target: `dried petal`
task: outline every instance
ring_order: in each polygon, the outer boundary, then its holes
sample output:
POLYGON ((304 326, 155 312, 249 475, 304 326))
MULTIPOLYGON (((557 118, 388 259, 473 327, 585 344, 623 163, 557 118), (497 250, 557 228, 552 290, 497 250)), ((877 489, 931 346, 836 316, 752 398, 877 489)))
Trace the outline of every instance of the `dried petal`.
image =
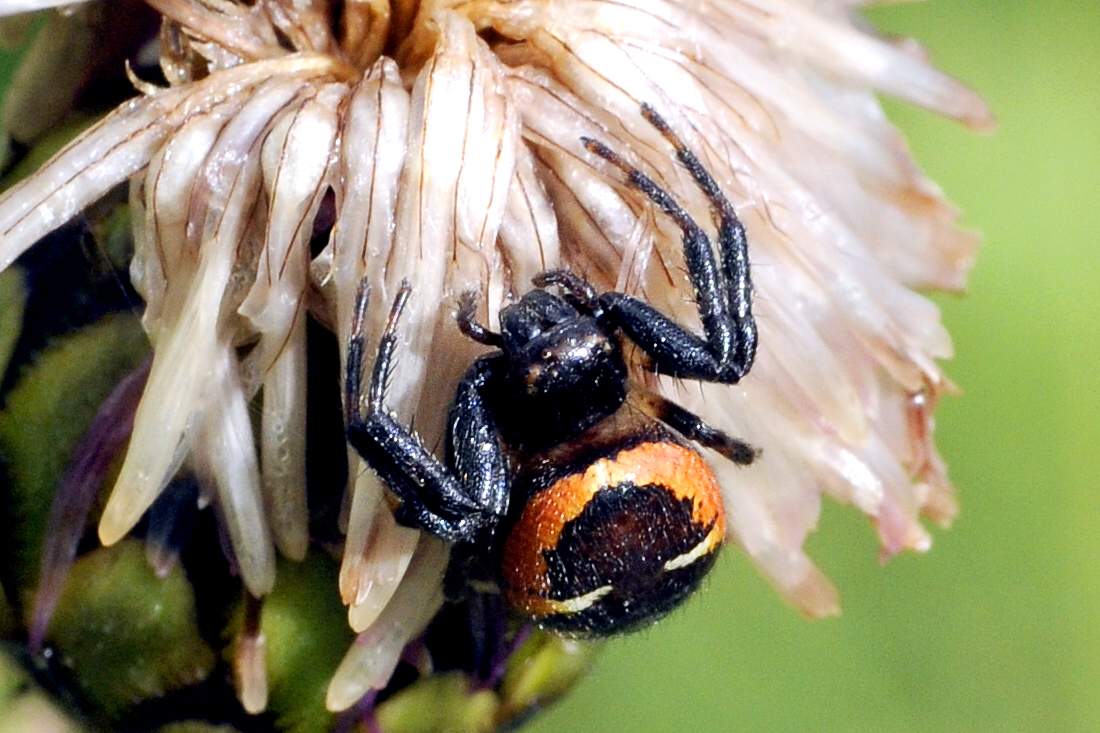
POLYGON ((361 561, 353 566, 357 572, 353 583, 354 597, 344 600, 349 604, 348 619, 350 627, 357 632, 367 629, 376 619, 389 602, 404 577, 418 543, 420 532, 399 525, 381 501, 371 528, 370 539, 362 553, 361 561))
POLYGON ((45 634, 86 527, 89 514, 109 469, 130 436, 134 412, 149 372, 148 362, 122 379, 103 402, 80 442, 73 450, 73 459, 54 498, 47 524, 37 590, 35 594, 27 645, 34 654, 40 650, 45 634))
POLYGON ((268 683, 266 667, 266 638, 261 625, 262 603, 254 598, 247 598, 245 602, 244 621, 236 637, 233 658, 233 669, 239 698, 245 711, 253 715, 261 712, 267 707, 268 693, 268 683))
POLYGON ((391 19, 391 8, 388 0, 346 0, 343 13, 341 46, 357 67, 365 67, 380 55, 387 38, 391 19))
POLYGON ((148 4, 168 18, 173 19, 190 34, 197 38, 215 43, 222 49, 243 58, 254 59, 274 58, 286 53, 279 45, 270 20, 265 16, 262 4, 251 7, 228 2, 210 3, 201 3, 188 0, 146 0, 148 4))
POLYGON ((515 172, 508 193, 506 208, 500 223, 499 237, 503 264, 510 272, 513 285, 521 292, 536 274, 560 267, 561 246, 558 235, 558 225, 553 205, 537 173, 535 157, 527 146, 518 146, 515 172))
POLYGON ((393 598, 372 626, 359 635, 336 671, 329 686, 326 704, 330 711, 346 710, 371 689, 382 689, 387 683, 406 643, 423 629, 442 603, 441 583, 448 556, 445 545, 437 540, 424 536, 410 565, 406 578, 393 598))
MULTIPOLYGON (((275 557, 261 493, 259 470, 248 407, 238 375, 235 358, 226 350, 222 350, 219 361, 206 367, 211 371, 211 382, 206 385, 211 401, 197 419, 194 450, 197 468, 217 489, 217 497, 222 519, 228 532, 242 581, 253 596, 260 597, 271 591, 275 576, 275 557)), ((121 477, 111 500, 117 495, 122 484, 121 477)))
POLYGON ((218 331, 221 301, 233 267, 233 256, 246 233, 253 204, 260 191, 260 167, 255 155, 270 120, 295 96, 295 83, 275 80, 256 93, 220 135, 216 148, 207 157, 204 180, 210 191, 200 198, 206 201, 206 224, 196 274, 171 331, 160 334, 149 383, 136 417, 135 436, 100 524, 100 536, 106 545, 116 541, 132 527, 173 474, 188 449, 188 437, 194 415, 201 410, 203 400, 209 400, 210 365, 225 366, 227 344, 218 331))
POLYGON ((256 281, 239 309, 260 335, 258 368, 264 375, 264 400, 261 441, 265 497, 277 545, 289 558, 303 559, 308 543, 305 460, 306 444, 306 354, 305 307, 313 221, 327 187, 329 164, 337 134, 337 110, 347 91, 343 84, 331 84, 319 90, 292 112, 285 113, 264 142, 261 153, 268 196, 267 230, 260 256, 256 281))
MULTIPOLYGON (((412 339, 408 345, 409 359, 429 347, 449 357, 432 363, 424 377, 431 384, 455 384, 481 348, 457 332, 449 318, 440 319, 439 302, 449 303, 455 294, 472 289, 484 293, 484 315, 494 323, 505 294, 518 290, 505 278, 495 244, 514 171, 518 119, 502 85, 504 69, 466 19, 449 11, 434 17, 441 31, 435 52, 421 72, 414 87, 410 128, 416 131, 418 113, 423 111, 422 136, 409 142, 416 155, 409 158, 399 203, 398 231, 413 231, 419 259, 416 297, 410 299, 409 310, 428 305, 433 332, 422 344, 412 339), (421 287, 428 262, 445 267, 442 296, 429 305, 421 287), (408 184, 417 181, 415 205, 420 209, 414 213, 405 207, 408 184)), ((451 390, 427 390, 416 404, 417 430, 429 446, 439 445, 451 390)), ((416 378, 415 373, 394 379, 391 401, 401 414, 400 380, 416 378)))
POLYGON ((243 94, 270 76, 281 74, 309 74, 330 69, 333 62, 323 57, 304 57, 245 65, 212 76, 191 86, 167 89, 126 103, 60 151, 36 173, 0 196, 0 269, 4 269, 28 247, 129 176, 145 167, 169 134, 194 115, 214 107, 235 95, 243 94))

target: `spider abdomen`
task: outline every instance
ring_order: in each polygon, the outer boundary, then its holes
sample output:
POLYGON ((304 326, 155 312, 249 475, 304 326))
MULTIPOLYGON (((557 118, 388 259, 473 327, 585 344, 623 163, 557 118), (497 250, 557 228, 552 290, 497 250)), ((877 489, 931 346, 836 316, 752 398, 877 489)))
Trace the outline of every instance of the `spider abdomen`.
POLYGON ((532 618, 541 625, 567 634, 604 635, 640 627, 666 614, 695 588, 714 560, 725 536, 725 520, 719 487, 715 475, 699 453, 669 435, 624 446, 616 446, 563 474, 559 472, 530 497, 509 533, 502 556, 502 578, 506 600, 517 611, 532 618))

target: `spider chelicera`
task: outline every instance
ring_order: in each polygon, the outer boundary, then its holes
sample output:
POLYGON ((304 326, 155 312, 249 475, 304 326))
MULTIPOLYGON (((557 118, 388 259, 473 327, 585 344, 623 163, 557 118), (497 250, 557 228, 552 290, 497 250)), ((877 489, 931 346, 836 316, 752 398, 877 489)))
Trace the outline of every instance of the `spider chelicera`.
POLYGON ((585 148, 625 173, 627 183, 645 195, 680 226, 686 262, 705 336, 700 338, 639 299, 621 292, 599 292, 570 270, 547 271, 534 279, 535 289, 501 310, 499 333, 475 322, 473 297, 462 297, 456 320, 464 335, 496 349, 476 360, 459 383, 446 424, 446 461, 439 460, 385 408, 386 375, 394 355, 400 317, 411 290, 406 282, 398 292, 379 345, 365 403, 361 396, 367 286, 360 286, 345 378, 348 441, 400 500, 397 519, 456 544, 454 558, 471 558, 498 585, 509 608, 547 628, 573 635, 605 635, 638 627, 663 616, 695 589, 713 563, 726 533, 720 488, 711 469, 689 441, 711 448, 737 464, 751 464, 757 451, 668 400, 630 381, 622 347, 627 339, 647 354, 646 369, 678 378, 735 384, 749 372, 757 345, 746 234, 733 208, 705 167, 653 109, 643 105, 642 114, 673 145, 678 158, 710 202, 717 227, 719 260, 705 232, 665 190, 598 140, 582 138, 585 148), (560 297, 543 288, 560 287, 560 297))

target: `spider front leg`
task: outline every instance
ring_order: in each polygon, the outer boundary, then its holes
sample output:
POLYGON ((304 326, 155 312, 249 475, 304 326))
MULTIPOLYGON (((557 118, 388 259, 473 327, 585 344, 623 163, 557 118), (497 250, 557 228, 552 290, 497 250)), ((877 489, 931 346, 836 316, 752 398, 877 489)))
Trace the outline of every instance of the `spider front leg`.
POLYGON ((485 395, 487 386, 496 378, 498 361, 492 356, 478 359, 460 382, 447 424, 447 465, 439 461, 425 446, 418 435, 400 423, 384 406, 386 384, 397 343, 397 325, 412 288, 405 281, 396 296, 376 355, 365 407, 360 396, 364 342, 363 327, 369 291, 364 281, 359 288, 349 344, 345 381, 347 440, 403 503, 396 516, 404 523, 415 525, 449 542, 471 541, 483 530, 495 524, 508 510, 509 488, 507 461, 485 395))
POLYGON ((592 312, 598 310, 598 294, 595 288, 581 276, 566 268, 544 271, 533 278, 533 284, 541 288, 556 285, 562 288, 569 302, 583 311, 592 312))
POLYGON ((478 292, 474 290, 468 290, 460 295, 456 315, 456 321, 460 331, 469 338, 485 345, 499 348, 504 344, 501 334, 492 331, 477 321, 476 317, 478 292))
POLYGON ((718 226, 721 268, 716 261, 710 240, 701 228, 673 197, 647 176, 599 141, 582 138, 585 147, 625 173, 628 184, 642 192, 681 227, 684 254, 705 336, 700 338, 639 299, 622 293, 608 292, 599 296, 598 303, 618 327, 651 357, 653 371, 676 377, 735 384, 750 371, 756 352, 757 332, 752 312, 752 288, 745 231, 733 208, 707 170, 657 113, 647 105, 643 105, 642 114, 674 145, 678 158, 710 201, 718 226))

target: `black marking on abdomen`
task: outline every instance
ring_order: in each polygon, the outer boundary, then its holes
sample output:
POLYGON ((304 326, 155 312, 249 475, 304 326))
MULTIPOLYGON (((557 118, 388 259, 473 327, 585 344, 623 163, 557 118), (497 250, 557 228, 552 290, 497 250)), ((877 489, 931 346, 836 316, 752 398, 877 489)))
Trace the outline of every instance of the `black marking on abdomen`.
POLYGON ((710 552, 682 568, 665 570, 666 563, 695 549, 706 539, 713 525, 701 525, 693 519, 693 505, 689 499, 680 499, 663 486, 623 484, 599 490, 578 517, 566 524, 555 548, 544 552, 551 587, 548 598, 562 601, 581 597, 608 586, 612 588, 585 609, 574 612, 557 614, 539 619, 543 625, 560 631, 581 634, 604 634, 628 630, 655 620, 667 613, 695 589, 715 559, 716 552, 710 552))

